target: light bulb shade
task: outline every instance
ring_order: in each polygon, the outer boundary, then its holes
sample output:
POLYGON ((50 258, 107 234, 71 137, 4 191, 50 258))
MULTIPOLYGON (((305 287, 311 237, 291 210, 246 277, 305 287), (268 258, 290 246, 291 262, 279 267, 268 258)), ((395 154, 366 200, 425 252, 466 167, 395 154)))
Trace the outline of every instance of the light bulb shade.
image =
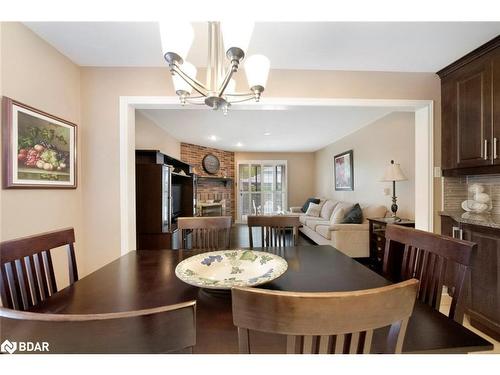
MULTIPOLYGON (((180 90, 183 91, 187 91, 185 92, 191 93, 193 88, 182 78, 177 74, 172 75, 174 87, 176 92, 180 90)), ((197 71, 196 67, 192 64, 188 62, 184 62, 181 66, 182 71, 191 78, 194 79, 196 78, 197 71)))
POLYGON ((402 181, 407 180, 407 178, 402 171, 399 164, 393 163, 390 164, 390 165, 385 168, 384 174, 381 180, 383 182, 402 181))
POLYGON ((250 42, 254 27, 254 22, 242 22, 228 21, 226 22, 221 22, 221 31, 222 33, 225 51, 233 47, 237 47, 241 49, 246 53, 250 42))
POLYGON ((270 62, 268 58, 262 55, 251 55, 245 63, 245 71, 248 83, 250 88, 255 86, 259 86, 266 87, 270 66, 270 62))
POLYGON ((193 42, 194 36, 194 30, 190 22, 173 21, 175 22, 159 22, 159 27, 162 47, 163 55, 169 52, 177 54, 184 60, 185 60, 193 42))

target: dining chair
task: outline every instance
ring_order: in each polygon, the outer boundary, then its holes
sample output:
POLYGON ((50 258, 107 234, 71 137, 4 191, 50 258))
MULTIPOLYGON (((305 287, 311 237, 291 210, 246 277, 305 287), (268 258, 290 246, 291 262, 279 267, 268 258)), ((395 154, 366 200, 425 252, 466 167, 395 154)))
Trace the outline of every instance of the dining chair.
POLYGON ((464 309, 465 281, 470 265, 471 254, 478 246, 474 243, 415 229, 394 225, 387 225, 385 236, 386 241, 383 265, 383 273, 388 272, 392 248, 390 243, 395 242, 404 245, 401 269, 401 280, 413 278, 420 280, 419 289, 417 299, 439 311, 444 282, 447 272, 447 267, 454 267, 455 279, 449 281, 448 287, 453 289, 453 295, 448 317, 460 323, 463 323, 464 309))
POLYGON ((286 336, 286 354, 355 354, 370 353, 373 331, 378 328, 390 326, 387 336, 387 352, 401 353, 408 320, 413 310, 419 281, 413 279, 400 283, 378 288, 349 292, 289 292, 250 288, 232 288, 232 299, 233 322, 238 328, 239 353, 251 354, 251 331, 267 332, 286 336))
POLYGON ((253 229, 254 227, 261 228, 261 241, 262 247, 272 247, 279 248, 297 245, 298 229, 301 225, 298 216, 285 216, 281 215, 271 216, 260 215, 254 216, 247 216, 247 223, 249 231, 249 236, 250 248, 254 248, 253 229), (292 230, 291 236, 286 233, 291 228, 292 230))
POLYGON ((52 295, 58 291, 52 259, 51 250, 58 247, 66 246, 67 250, 69 277, 69 283, 72 284, 79 279, 74 248, 75 236, 73 228, 64 229, 6 241, 0 243, 0 293, 2 304, 5 307, 17 310, 27 310, 52 295))
POLYGON ((220 250, 229 249, 230 245, 230 234, 232 222, 232 218, 229 216, 221 216, 219 217, 179 217, 177 222, 178 228, 181 232, 181 249, 220 250))
POLYGON ((99 314, 54 314, 19 311, 5 308, 0 308, 1 341, 8 339, 12 342, 29 342, 48 343, 48 351, 55 353, 114 353, 118 354, 127 353, 154 353, 191 352, 196 342, 196 301, 192 301, 174 305, 151 308, 142 310, 99 314))

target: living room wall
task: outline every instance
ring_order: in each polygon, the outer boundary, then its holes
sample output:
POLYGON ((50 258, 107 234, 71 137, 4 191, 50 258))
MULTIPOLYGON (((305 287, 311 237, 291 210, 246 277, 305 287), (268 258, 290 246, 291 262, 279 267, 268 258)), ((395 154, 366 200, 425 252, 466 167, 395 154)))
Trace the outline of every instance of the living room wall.
POLYGON ((401 165, 401 168, 407 177, 407 181, 397 182, 396 191, 398 199, 398 216, 413 219, 415 211, 415 126, 414 113, 408 112, 394 112, 331 144, 315 153, 315 166, 316 170, 315 187, 316 196, 327 197, 333 199, 359 203, 363 205, 373 204, 386 206, 389 210, 392 203, 392 182, 380 182, 386 166, 393 160, 401 165), (349 150, 353 150, 354 170, 354 191, 334 191, 333 164, 334 156, 349 150), (383 190, 390 188, 390 194, 386 195, 383 190))
POLYGON ((179 159, 181 158, 181 143, 174 137, 164 129, 160 127, 141 112, 136 110, 135 113, 135 141, 136 149, 151 149, 158 150, 165 154, 173 157, 179 159))

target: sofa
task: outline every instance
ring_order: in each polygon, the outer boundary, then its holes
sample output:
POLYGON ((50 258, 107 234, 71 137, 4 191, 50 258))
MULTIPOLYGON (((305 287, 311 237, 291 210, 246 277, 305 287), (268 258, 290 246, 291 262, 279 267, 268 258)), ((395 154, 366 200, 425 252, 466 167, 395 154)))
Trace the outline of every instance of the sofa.
POLYGON ((361 206, 362 214, 362 224, 346 224, 342 223, 345 215, 354 205, 354 203, 333 200, 329 199, 320 198, 320 209, 319 216, 313 216, 307 215, 302 211, 302 207, 290 207, 288 215, 298 215, 302 226, 299 230, 318 245, 330 245, 341 251, 350 257, 361 258, 369 256, 369 226, 367 218, 385 217, 387 210, 386 206, 376 205, 369 205, 361 206))

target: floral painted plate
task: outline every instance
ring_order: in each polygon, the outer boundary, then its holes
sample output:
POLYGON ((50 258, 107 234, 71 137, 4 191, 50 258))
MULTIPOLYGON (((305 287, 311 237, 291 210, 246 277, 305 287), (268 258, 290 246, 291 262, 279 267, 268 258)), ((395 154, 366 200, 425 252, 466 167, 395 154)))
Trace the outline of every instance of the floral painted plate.
POLYGON ((198 287, 212 289, 229 289, 234 286, 256 286, 273 280, 280 276, 287 270, 288 266, 286 260, 281 257, 271 253, 248 250, 221 250, 196 255, 184 260, 178 264, 175 270, 176 276, 184 282, 198 287))

